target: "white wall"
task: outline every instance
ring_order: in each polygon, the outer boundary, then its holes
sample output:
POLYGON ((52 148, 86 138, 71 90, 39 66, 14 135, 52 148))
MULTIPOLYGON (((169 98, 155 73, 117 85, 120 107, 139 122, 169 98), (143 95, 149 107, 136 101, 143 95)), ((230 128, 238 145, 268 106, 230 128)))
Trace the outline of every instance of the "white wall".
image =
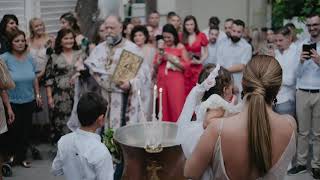
MULTIPOLYGON (((218 16, 221 22, 228 18, 242 19, 246 24, 248 21, 247 17, 248 11, 248 6, 247 0, 192 0, 192 14, 197 18, 200 29, 204 29, 207 25, 208 23, 208 19, 212 16, 218 16)), ((221 23, 221 27, 224 24, 222 23, 221 23)))
POLYGON ((270 5, 267 4, 267 0, 158 0, 158 10, 161 14, 165 14, 170 11, 174 11, 178 13, 182 17, 192 14, 197 18, 200 29, 206 28, 208 23, 208 19, 212 16, 217 16, 221 21, 221 29, 223 26, 223 22, 228 18, 240 19, 244 21, 247 26, 254 27, 261 27, 266 26, 270 19, 267 15, 270 10, 270 5))
POLYGON ((30 19, 34 17, 38 17, 42 18, 46 26, 47 32, 52 33, 56 32, 59 28, 59 18, 64 12, 74 11, 76 4, 77 0, 0 0, 0 20, 4 14, 14 14, 18 17, 19 21, 19 28, 24 31, 28 33, 28 23, 30 19))
POLYGON ((250 2, 249 7, 250 5, 249 12, 249 20, 248 24, 252 27, 263 27, 267 26, 269 20, 267 14, 269 13, 271 4, 268 4, 268 0, 250 0, 250 2))

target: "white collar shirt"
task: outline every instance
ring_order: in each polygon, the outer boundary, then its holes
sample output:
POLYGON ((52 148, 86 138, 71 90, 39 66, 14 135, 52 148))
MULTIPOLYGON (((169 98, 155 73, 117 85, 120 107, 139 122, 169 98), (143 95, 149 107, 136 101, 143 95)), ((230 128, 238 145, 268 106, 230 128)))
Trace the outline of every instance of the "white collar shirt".
POLYGON ((297 74, 297 70, 299 65, 299 61, 300 55, 299 57, 299 52, 295 43, 291 43, 291 44, 288 49, 283 51, 283 53, 282 53, 278 50, 279 49, 275 50, 275 57, 278 61, 282 69, 282 84, 279 92, 277 96, 277 103, 279 104, 284 103, 290 100, 294 101, 295 99, 296 84, 297 74))
MULTIPOLYGON (((252 48, 247 42, 247 41, 242 38, 239 42, 235 43, 232 42, 230 38, 222 42, 218 45, 217 54, 217 63, 224 67, 225 68, 229 68, 234 65, 241 64, 245 65, 248 63, 252 56, 252 48)), ((237 72, 239 73, 233 73, 234 81, 235 85, 239 88, 240 92, 242 89, 241 83, 242 77, 242 72, 237 72)))
MULTIPOLYGON (((312 59, 308 59, 310 60, 307 60, 302 64, 299 65, 298 70, 297 85, 297 89, 320 90, 320 65, 317 65, 312 59)), ((299 54, 301 53, 303 44, 309 44, 311 43, 310 39, 306 39, 299 47, 299 54)), ((316 43, 317 45, 317 53, 320 54, 320 41, 316 43)))
POLYGON ((113 168, 112 157, 109 152, 105 145, 101 143, 101 139, 99 135, 79 129, 75 131, 64 136, 59 140, 58 145, 58 151, 56 156, 52 164, 51 173, 57 176, 60 175, 64 175, 67 180, 113 180, 114 169, 113 168))
POLYGON ((217 42, 215 43, 210 43, 209 41, 208 48, 208 57, 204 62, 203 64, 205 65, 208 64, 216 64, 217 62, 217 50, 218 46, 217 42))

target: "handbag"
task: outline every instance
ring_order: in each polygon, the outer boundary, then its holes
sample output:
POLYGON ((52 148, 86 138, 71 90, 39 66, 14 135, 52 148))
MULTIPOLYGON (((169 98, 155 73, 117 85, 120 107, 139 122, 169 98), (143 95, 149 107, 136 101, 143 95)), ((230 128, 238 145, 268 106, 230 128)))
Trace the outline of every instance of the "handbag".
POLYGON ((15 88, 15 84, 11 77, 11 76, 6 65, 2 59, 0 59, 0 89, 5 90, 11 89, 15 88))

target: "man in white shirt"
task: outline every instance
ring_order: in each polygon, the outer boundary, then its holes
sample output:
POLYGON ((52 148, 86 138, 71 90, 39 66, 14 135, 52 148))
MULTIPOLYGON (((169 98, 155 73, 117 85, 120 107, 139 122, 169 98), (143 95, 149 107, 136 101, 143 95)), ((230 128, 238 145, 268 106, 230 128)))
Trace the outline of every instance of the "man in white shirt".
POLYGON ((307 17, 306 25, 310 34, 310 38, 305 40, 304 44, 316 44, 316 49, 306 50, 302 51, 303 47, 300 47, 300 63, 297 72, 297 80, 296 103, 296 113, 299 126, 297 146, 297 165, 288 171, 289 175, 299 174, 307 171, 308 161, 308 157, 312 156, 311 163, 311 173, 314 179, 320 179, 320 105, 320 14, 312 14, 307 17), (312 136, 313 154, 309 155, 309 144, 312 136), (310 136, 310 132, 314 135, 310 136))
POLYGON ((242 92, 242 87, 241 83, 242 79, 242 72, 244 68, 244 67, 251 58, 252 56, 252 48, 247 42, 247 41, 242 38, 244 32, 245 24, 242 20, 234 20, 232 26, 232 30, 228 39, 219 44, 217 51, 217 63, 229 70, 233 75, 235 88, 234 90, 236 95, 239 97, 241 90, 242 92))
POLYGON ((209 36, 208 53, 208 58, 204 61, 204 65, 209 64, 217 64, 217 51, 218 43, 217 43, 219 35, 219 28, 216 26, 214 26, 210 28, 209 32, 209 36))
POLYGON ((274 110, 280 114, 289 114, 295 118, 295 106, 296 106, 295 102, 296 84, 297 74, 297 70, 299 66, 299 61, 300 55, 298 50, 296 44, 292 42, 292 35, 290 29, 286 27, 284 27, 275 32, 275 43, 277 48, 274 52, 275 57, 281 66, 282 70, 282 84, 277 96, 276 106, 274 110))
POLYGON ((67 180, 113 180, 114 169, 113 168, 112 157, 106 146, 102 143, 99 135, 95 133, 97 129, 102 127, 104 124, 105 118, 104 118, 107 107, 107 105, 100 96, 94 93, 85 93, 80 99, 77 108, 77 112, 81 127, 74 132, 64 135, 58 142, 58 149, 57 154, 53 162, 51 171, 55 176, 64 175, 67 180))

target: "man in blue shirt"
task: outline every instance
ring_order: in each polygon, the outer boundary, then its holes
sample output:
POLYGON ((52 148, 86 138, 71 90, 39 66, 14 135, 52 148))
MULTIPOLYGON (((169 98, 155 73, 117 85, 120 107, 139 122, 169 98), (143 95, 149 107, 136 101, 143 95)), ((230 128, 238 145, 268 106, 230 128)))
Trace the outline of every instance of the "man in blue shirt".
POLYGON ((310 52, 302 51, 300 58, 300 64, 298 70, 297 81, 296 104, 296 109, 297 117, 299 128, 298 136, 297 161, 297 166, 296 166, 289 170, 288 174, 298 174, 306 172, 309 142, 309 136, 311 129, 314 137, 313 142, 313 153, 311 163, 312 170, 312 174, 314 179, 320 179, 320 107, 320 14, 313 14, 308 16, 306 25, 310 34, 310 39, 305 40, 304 44, 311 44, 316 43, 316 49, 311 49, 310 52))

